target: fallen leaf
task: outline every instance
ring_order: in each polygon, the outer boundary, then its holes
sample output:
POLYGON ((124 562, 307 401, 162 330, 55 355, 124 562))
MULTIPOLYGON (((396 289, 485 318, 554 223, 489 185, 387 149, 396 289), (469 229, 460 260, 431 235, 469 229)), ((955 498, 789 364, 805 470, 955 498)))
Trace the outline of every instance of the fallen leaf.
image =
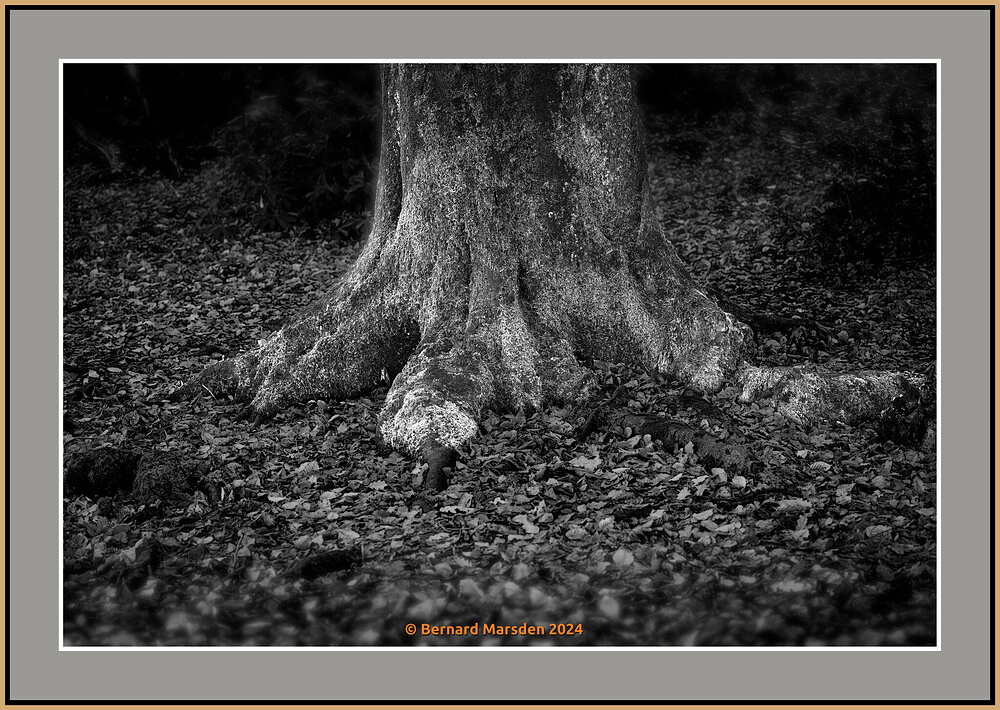
POLYGON ((620 548, 612 554, 612 560, 616 566, 622 569, 626 568, 632 565, 634 561, 634 554, 628 550, 623 548, 620 548))
POLYGON ((514 517, 513 520, 520 523, 526 533, 530 535, 537 534, 540 530, 538 526, 528 520, 527 516, 523 514, 514 517))
POLYGON ((573 540, 578 540, 586 537, 587 533, 585 529, 578 525, 572 525, 566 533, 566 538, 573 540))
POLYGON ((808 501, 801 498, 794 498, 790 499, 783 499, 778 501, 778 511, 792 511, 806 509, 810 509, 813 505, 808 501))
POLYGON ((588 458, 583 456, 579 456, 570 460, 568 463, 573 466, 579 468, 592 472, 600 466, 601 462, 600 457, 588 458))
POLYGON ((514 581, 521 581, 532 575, 532 569, 526 564, 522 563, 518 563, 513 566, 512 570, 514 581))
POLYGON ((620 605, 618 601, 612 597, 606 595, 601 597, 598 607, 603 614, 609 618, 616 619, 620 616, 620 605))

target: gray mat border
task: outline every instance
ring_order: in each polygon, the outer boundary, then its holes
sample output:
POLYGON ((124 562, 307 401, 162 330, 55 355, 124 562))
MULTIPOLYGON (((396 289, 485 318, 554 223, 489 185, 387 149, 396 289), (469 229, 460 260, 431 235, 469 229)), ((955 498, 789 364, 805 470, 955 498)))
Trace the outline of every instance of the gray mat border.
POLYGON ((10 408, 8 489, 10 642, 8 692, 11 701, 108 700, 673 700, 977 700, 990 696, 990 440, 990 337, 991 276, 990 9, 690 10, 214 10, 8 9, 9 210, 8 248, 10 408), (58 652, 58 362, 58 58, 146 58, 521 58, 941 58, 943 139, 942 378, 942 651, 769 651, 410 652, 152 651, 58 652))

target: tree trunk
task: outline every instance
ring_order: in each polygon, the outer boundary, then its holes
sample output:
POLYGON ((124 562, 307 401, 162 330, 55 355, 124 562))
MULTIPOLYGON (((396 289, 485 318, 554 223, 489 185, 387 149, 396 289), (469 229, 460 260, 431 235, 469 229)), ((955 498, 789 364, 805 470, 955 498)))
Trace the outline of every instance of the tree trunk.
POLYGON ((202 387, 230 392, 250 402, 246 414, 265 419, 295 401, 352 397, 393 378, 378 426, 387 443, 412 454, 457 447, 477 434, 481 411, 539 408, 549 402, 586 399, 594 379, 582 362, 589 358, 637 365, 672 377, 701 392, 717 392, 727 380, 746 384, 746 395, 774 395, 799 422, 830 416, 855 421, 881 411, 904 389, 896 375, 859 376, 852 380, 747 367, 745 360, 751 331, 692 281, 655 217, 647 176, 642 126, 628 66, 621 65, 478 64, 474 65, 388 65, 382 72, 383 129, 373 228, 363 252, 335 290, 249 353, 213 365, 179 392, 188 396, 202 387), (867 382, 858 396, 845 396, 867 382))

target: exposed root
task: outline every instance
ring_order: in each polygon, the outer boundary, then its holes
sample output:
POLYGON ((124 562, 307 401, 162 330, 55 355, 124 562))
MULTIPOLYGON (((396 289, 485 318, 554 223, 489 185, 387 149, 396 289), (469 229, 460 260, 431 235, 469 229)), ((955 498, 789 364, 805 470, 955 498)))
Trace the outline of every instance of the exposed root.
POLYGON ((831 419, 853 425, 865 423, 873 426, 882 437, 899 441, 920 441, 932 416, 925 378, 915 374, 892 372, 867 372, 852 374, 837 374, 806 371, 800 368, 770 368, 749 366, 737 375, 737 382, 742 386, 741 401, 768 400, 773 402, 778 412, 800 424, 809 424, 831 419))
POLYGON ((258 423, 265 422, 287 406, 313 399, 345 399, 369 391, 400 370, 416 341, 416 328, 384 294, 386 289, 367 286, 308 309, 295 320, 259 344, 257 348, 238 357, 214 363, 169 396, 173 400, 192 398, 200 394, 218 399, 228 395, 247 403, 236 418, 258 423))
POLYGON ((731 474, 743 473, 749 470, 752 460, 746 448, 739 443, 722 441, 710 433, 700 428, 691 426, 683 422, 653 415, 625 415, 612 419, 617 425, 630 428, 636 435, 647 435, 671 448, 681 448, 691 442, 701 463, 707 468, 721 467, 731 474))
POLYGON ((361 296, 354 296, 309 319, 319 323, 298 323, 281 331, 264 343, 242 369, 240 386, 254 393, 249 407, 256 419, 269 418, 289 405, 314 399, 345 399, 371 390, 381 382, 385 373, 395 374, 403 365, 415 341, 416 331, 389 303, 377 300, 373 303, 362 303, 361 296))
MULTIPOLYGON (((380 417, 380 431, 387 444, 417 457, 440 447, 456 449, 476 435, 481 412, 487 408, 503 411, 533 411, 550 402, 573 401, 589 396, 596 382, 593 373, 578 363, 567 340, 551 336, 541 327, 531 328, 516 300, 512 303, 482 306, 461 320, 454 318, 444 319, 426 327, 423 341, 392 384, 380 417)), ((434 474, 432 487, 437 485, 438 475, 434 474)))
POLYGON ((589 399, 597 386, 597 380, 593 371, 578 362, 569 343, 564 339, 557 339, 548 346, 548 356, 538 356, 537 365, 541 381, 543 401, 550 403, 576 402, 589 399))
POLYGON ((486 366, 482 353, 470 347, 466 340, 455 340, 442 335, 439 339, 423 344, 410 359, 391 386, 379 422, 379 428, 386 444, 414 455, 419 455, 426 449, 442 446, 456 449, 478 433, 478 420, 484 404, 491 399, 495 388, 493 376, 486 366))
POLYGON ((424 489, 439 491, 447 487, 449 482, 448 475, 457 460, 457 453, 454 449, 444 446, 432 446, 425 451, 424 458, 428 465, 428 469, 423 482, 424 489))
POLYGON ((168 399, 175 402, 193 399, 199 396, 207 396, 215 400, 235 394, 238 388, 237 365, 237 359, 227 359, 210 364, 196 376, 168 395, 168 399))
MULTIPOLYGON (((633 434, 641 436, 648 435, 670 448, 679 448, 691 443, 703 464, 708 467, 720 467, 731 473, 743 473, 750 468, 752 460, 746 448, 739 443, 722 441, 707 431, 684 422, 657 415, 639 415, 615 409, 627 395, 628 389, 622 385, 604 402, 590 411, 575 432, 575 438, 582 441, 599 427, 613 425, 631 429, 633 434)), ((729 417, 725 413, 699 397, 683 395, 673 399, 680 409, 692 409, 699 415, 713 419, 729 417)))
MULTIPOLYGON (((748 327, 712 304, 711 308, 706 307, 701 311, 681 310, 689 317, 674 325, 667 351, 671 364, 659 363, 657 369, 661 372, 674 377, 696 391, 707 394, 718 392, 742 362, 750 339, 748 327)), ((707 300, 700 292, 695 292, 699 296, 707 300)))
POLYGON ((666 400, 669 408, 676 412, 687 411, 693 416, 699 419, 707 419, 714 422, 732 421, 731 415, 714 404, 693 392, 689 390, 676 397, 670 397, 666 400))
POLYGON ((619 385, 607 400, 587 411, 587 407, 580 408, 585 414, 583 421, 574 432, 574 437, 579 441, 584 441, 595 431, 600 427, 606 424, 613 407, 622 400, 627 393, 627 388, 623 385, 619 385))
POLYGON ((723 387, 727 379, 744 361, 750 334, 748 327, 723 310, 693 283, 677 261, 670 246, 664 243, 662 252, 636 256, 663 262, 659 270, 644 271, 636 262, 630 265, 635 273, 628 278, 594 279, 590 285, 591 294, 580 295, 581 301, 589 298, 588 313, 579 316, 586 319, 586 347, 591 355, 599 359, 637 365, 673 378, 702 393, 715 393, 723 387))

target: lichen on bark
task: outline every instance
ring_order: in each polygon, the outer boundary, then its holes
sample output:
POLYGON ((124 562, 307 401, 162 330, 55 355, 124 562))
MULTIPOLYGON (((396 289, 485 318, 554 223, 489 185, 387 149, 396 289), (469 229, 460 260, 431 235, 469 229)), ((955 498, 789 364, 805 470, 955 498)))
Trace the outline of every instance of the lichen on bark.
MULTIPOLYGON (((248 402, 247 414, 265 419, 289 404, 315 398, 347 398, 376 386, 386 372, 393 379, 378 425, 388 444, 416 455, 434 447, 456 448, 476 434, 483 409, 529 410, 553 401, 586 399, 595 379, 581 363, 589 358, 632 364, 660 372, 705 393, 719 390, 727 380, 740 380, 748 392, 780 389, 785 413, 806 419, 841 410, 861 415, 866 409, 846 393, 850 380, 825 380, 750 367, 745 363, 750 330, 694 283, 656 219, 647 174, 642 125, 628 66, 590 64, 394 64, 382 69, 383 126, 373 226, 364 250, 336 289, 250 352, 210 367, 179 392, 229 392, 248 402)), ((895 378, 863 379, 863 391, 891 401, 895 378)))

